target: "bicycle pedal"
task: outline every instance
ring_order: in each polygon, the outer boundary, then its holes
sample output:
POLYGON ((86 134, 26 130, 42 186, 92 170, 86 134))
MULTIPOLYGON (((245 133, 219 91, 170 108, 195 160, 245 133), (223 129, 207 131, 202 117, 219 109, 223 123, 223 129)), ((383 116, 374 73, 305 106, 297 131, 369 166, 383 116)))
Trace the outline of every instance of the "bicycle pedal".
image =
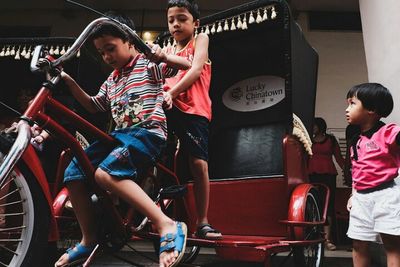
POLYGON ((184 185, 175 185, 164 188, 163 187, 160 191, 160 198, 163 199, 175 199, 182 198, 187 192, 187 187, 184 185))

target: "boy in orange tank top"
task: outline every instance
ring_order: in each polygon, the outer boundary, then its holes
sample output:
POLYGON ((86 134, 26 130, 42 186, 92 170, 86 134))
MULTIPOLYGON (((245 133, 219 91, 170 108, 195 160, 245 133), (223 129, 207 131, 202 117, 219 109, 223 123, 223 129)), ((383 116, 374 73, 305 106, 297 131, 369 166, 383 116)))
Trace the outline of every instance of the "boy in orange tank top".
POLYGON ((222 238, 221 233, 213 228, 208 222, 207 214, 208 212, 210 188, 209 184, 208 165, 208 129, 211 118, 211 100, 209 96, 209 92, 211 76, 211 64, 208 58, 208 51, 209 39, 207 35, 203 33, 194 36, 195 29, 199 26, 199 15, 198 6, 195 1, 181 0, 168 0, 167 16, 169 31, 176 42, 176 46, 172 47, 167 53, 172 53, 186 58, 190 61, 192 65, 190 69, 186 71, 179 71, 177 75, 170 79, 166 79, 164 87, 164 108, 167 109, 168 127, 171 130, 178 136, 182 145, 189 153, 189 168, 194 180, 194 190, 197 215, 197 227, 196 236, 200 238, 211 239, 218 239, 222 238))

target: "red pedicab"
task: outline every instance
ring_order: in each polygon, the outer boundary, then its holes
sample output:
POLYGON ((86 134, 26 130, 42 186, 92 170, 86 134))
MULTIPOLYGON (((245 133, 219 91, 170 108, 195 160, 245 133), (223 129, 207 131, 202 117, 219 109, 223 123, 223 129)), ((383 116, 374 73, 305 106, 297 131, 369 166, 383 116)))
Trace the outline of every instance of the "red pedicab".
MULTIPOLYGON (((204 29, 220 22, 264 12, 271 20, 249 25, 247 30, 225 32, 211 37, 212 43, 210 53, 214 65, 212 87, 210 92, 213 102, 213 120, 210 131, 210 162, 211 194, 209 215, 210 221, 225 234, 223 240, 211 241, 190 237, 188 244, 198 248, 202 246, 215 247, 218 255, 227 259, 269 263, 270 255, 286 251, 293 251, 297 263, 309 266, 320 266, 323 255, 323 239, 322 226, 325 221, 326 205, 321 209, 319 201, 319 187, 307 183, 306 167, 308 142, 306 129, 310 129, 314 105, 317 55, 302 38, 300 30, 291 19, 287 3, 279 1, 257 1, 204 18, 204 29), (306 126, 297 117, 293 118, 293 111, 299 116, 306 126)), ((74 222, 73 214, 66 209, 68 194, 65 188, 59 190, 64 170, 72 156, 77 156, 84 172, 89 178, 93 178, 93 169, 77 139, 58 123, 58 118, 70 119, 79 131, 109 144, 114 143, 113 139, 51 97, 59 78, 56 68, 75 54, 98 23, 111 23, 126 30, 135 37, 136 45, 145 53, 151 52, 133 32, 107 19, 101 18, 91 22, 67 53, 54 61, 48 60, 47 65, 40 67, 54 75, 43 86, 31 104, 21 117, 17 137, 2 136, 2 152, 8 153, 0 167, 1 213, 4 222, 0 227, 0 260, 4 266, 41 266, 48 241, 56 241, 66 236, 61 230, 74 222), (36 152, 29 143, 30 135, 29 125, 34 122, 50 132, 53 138, 58 138, 63 145, 63 149, 54 163, 57 167, 55 183, 51 188, 36 152), (52 109, 54 118, 45 113, 52 109)), ((149 193, 160 192, 153 196, 163 209, 174 207, 175 216, 188 222, 190 233, 195 231, 193 187, 184 163, 185 151, 178 151, 173 155, 174 163, 169 168, 160 163, 155 168, 159 172, 145 173, 143 183, 149 193), (181 198, 185 187, 177 187, 183 180, 189 180, 187 184, 188 194, 181 198)), ((129 240, 139 237, 157 238, 146 218, 141 217, 131 209, 121 205, 117 207, 108 194, 95 187, 95 200, 104 212, 100 220, 104 225, 102 247, 114 251, 119 249, 129 240)), ((41 51, 39 46, 35 51, 32 66, 34 70, 41 51)), ((192 260, 198 251, 194 249, 188 260, 192 260)))
MULTIPOLYGON (((201 20, 200 32, 210 33, 210 45, 209 52, 213 68, 210 95, 212 99, 213 117, 210 128, 209 163, 211 194, 209 212, 209 220, 224 236, 222 240, 212 241, 193 238, 188 243, 194 245, 215 247, 218 256, 232 260, 263 262, 269 267, 269 255, 284 251, 293 251, 297 265, 320 266, 324 252, 322 226, 325 221, 326 207, 321 207, 321 198, 327 197, 326 189, 308 183, 307 161, 311 146, 307 132, 312 133, 318 56, 303 37, 301 30, 291 17, 288 5, 283 1, 256 1, 209 16, 201 20), (232 30, 232 24, 236 25, 236 30, 232 30)), ((188 224, 191 233, 196 232, 196 220, 193 187, 189 173, 185 167, 185 152, 181 151, 175 171, 181 179, 188 180, 188 193, 184 199, 185 203, 178 212, 188 224)), ((158 41, 166 45, 172 45, 167 33, 158 41)))

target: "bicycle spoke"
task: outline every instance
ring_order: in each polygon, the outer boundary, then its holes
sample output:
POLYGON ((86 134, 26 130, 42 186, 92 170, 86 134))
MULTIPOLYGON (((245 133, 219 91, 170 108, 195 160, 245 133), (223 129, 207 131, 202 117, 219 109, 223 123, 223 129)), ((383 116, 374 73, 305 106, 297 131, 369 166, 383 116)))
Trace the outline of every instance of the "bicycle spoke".
POLYGON ((0 200, 3 200, 7 198, 5 197, 8 197, 15 193, 19 192, 21 190, 18 188, 16 189, 1 197, 0 196, 0 200))
POLYGON ((0 204, 0 208, 3 207, 9 206, 17 204, 23 203, 23 200, 19 200, 21 201, 17 201, 8 203, 0 204))
POLYGON ((17 232, 13 230, 21 230, 27 228, 24 226, 20 226, 18 227, 2 228, 0 228, 0 232, 4 232, 9 231, 15 233, 19 233, 21 232, 17 232))
POLYGON ((17 213, 5 213, 0 216, 2 217, 17 216, 21 216, 22 214, 22 216, 26 214, 25 212, 21 212, 17 213))
POLYGON ((15 251, 8 248, 2 245, 0 245, 0 249, 6 250, 7 251, 12 254, 17 255, 19 254, 15 252, 15 251))

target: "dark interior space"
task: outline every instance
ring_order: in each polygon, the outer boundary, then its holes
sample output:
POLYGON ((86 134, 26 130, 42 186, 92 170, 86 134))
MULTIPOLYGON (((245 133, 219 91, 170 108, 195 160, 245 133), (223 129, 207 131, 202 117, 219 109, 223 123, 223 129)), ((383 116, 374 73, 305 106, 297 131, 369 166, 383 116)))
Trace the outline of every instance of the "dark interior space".
MULTIPOLYGON (((30 71, 30 59, 24 59, 17 60, 12 57, 0 57, 0 68, 4 70, 2 74, 7 76, 7 80, 3 78, 2 87, 2 93, 0 99, 5 104, 22 113, 26 107, 27 103, 33 98, 40 88, 45 79, 44 74, 37 73, 35 74, 30 71)), ((69 73, 78 83, 82 87, 91 95, 95 95, 101 84, 108 75, 108 69, 104 69, 103 65, 99 63, 97 58, 89 45, 85 45, 81 50, 80 56, 73 59, 63 66, 65 72, 69 73)), ((109 122, 109 118, 108 114, 90 114, 83 109, 80 105, 71 95, 69 91, 62 81, 54 88, 53 97, 70 108, 74 110, 79 114, 97 126, 104 129, 109 122)), ((2 120, 6 121, 19 116, 14 112, 2 105, 0 105, 0 109, 2 120)), ((19 39, 14 39, 15 43, 18 43, 19 39)), ((50 37, 49 42, 52 42, 50 37)))

